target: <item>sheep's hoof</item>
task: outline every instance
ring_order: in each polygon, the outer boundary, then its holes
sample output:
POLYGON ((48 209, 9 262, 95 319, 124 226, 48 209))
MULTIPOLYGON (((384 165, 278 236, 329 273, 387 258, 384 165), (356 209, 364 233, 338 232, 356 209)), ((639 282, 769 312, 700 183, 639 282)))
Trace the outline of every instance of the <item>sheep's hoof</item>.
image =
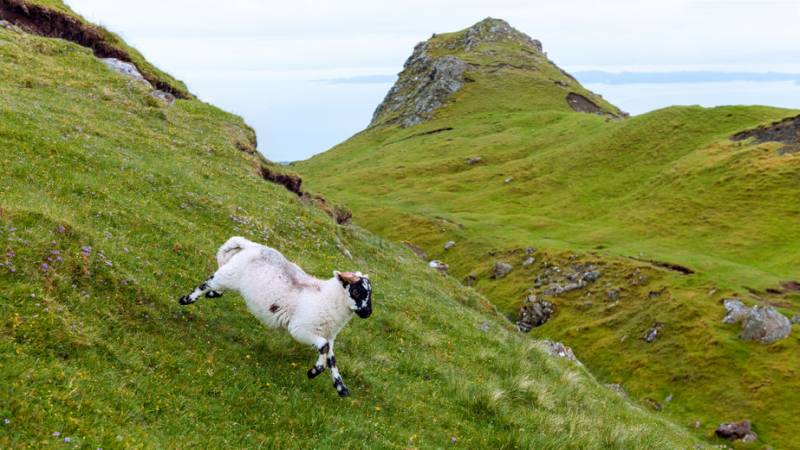
POLYGON ((179 300, 179 304, 184 305, 188 305, 194 303, 195 301, 191 299, 190 295, 184 295, 186 296, 182 296, 179 300))
POLYGON ((319 375, 324 371, 324 367, 320 366, 315 366, 308 370, 307 375, 309 379, 312 379, 319 375))
POLYGON ((340 397, 347 397, 351 394, 350 393, 347 387, 342 386, 341 390, 337 390, 338 393, 340 397))

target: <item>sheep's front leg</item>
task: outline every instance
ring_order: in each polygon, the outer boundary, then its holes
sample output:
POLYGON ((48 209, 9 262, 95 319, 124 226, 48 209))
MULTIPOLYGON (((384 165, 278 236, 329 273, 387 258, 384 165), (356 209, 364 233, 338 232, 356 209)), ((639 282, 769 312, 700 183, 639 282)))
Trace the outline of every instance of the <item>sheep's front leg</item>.
POLYGON ((320 337, 316 341, 314 346, 318 352, 318 358, 315 364, 312 368, 308 370, 307 374, 309 379, 313 379, 320 374, 325 371, 325 360, 328 352, 330 348, 330 345, 326 339, 320 337))
POLYGON ((196 302, 199 297, 204 294, 210 298, 220 297, 222 294, 222 288, 215 282, 213 274, 212 276, 195 288, 193 292, 187 295, 182 296, 179 300, 179 304, 184 305, 188 305, 196 302))
POLYGON ((342 378, 336 365, 336 361, 335 356, 333 350, 333 346, 334 342, 330 340, 329 344, 330 344, 327 354, 327 365, 330 370, 334 388, 335 388, 340 396, 343 397, 349 396, 349 392, 348 388, 344 384, 342 378))

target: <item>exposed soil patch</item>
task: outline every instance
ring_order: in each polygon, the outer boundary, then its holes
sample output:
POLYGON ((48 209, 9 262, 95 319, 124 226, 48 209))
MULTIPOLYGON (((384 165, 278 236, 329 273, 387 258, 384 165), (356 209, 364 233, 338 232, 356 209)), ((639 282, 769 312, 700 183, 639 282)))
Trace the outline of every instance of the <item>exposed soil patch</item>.
POLYGON ((352 212, 347 208, 341 205, 331 204, 322 196, 302 191, 302 179, 299 175, 280 173, 276 172, 266 166, 260 165, 259 174, 264 180, 284 186, 287 190, 297 195, 302 202, 318 207, 335 220, 337 224, 343 225, 349 223, 352 219, 352 212))
POLYGON ((732 136, 730 140, 739 141, 754 138, 756 143, 769 142, 777 142, 785 144, 779 151, 779 154, 786 154, 800 152, 800 116, 794 117, 775 122, 768 126, 764 126, 738 133, 732 136))
POLYGON ((587 113, 604 115, 606 112, 593 102, 584 96, 573 92, 571 92, 567 95, 566 100, 569 105, 574 111, 587 113))
POLYGON ((655 266, 678 272, 684 275, 690 275, 695 273, 695 271, 687 267, 677 264, 667 262, 651 260, 642 259, 634 257, 630 258, 635 260, 649 263, 655 266))
MULTIPOLYGON (((63 39, 91 49, 98 58, 113 58, 133 64, 132 60, 129 54, 106 40, 101 29, 89 24, 83 23, 77 18, 63 12, 38 5, 27 3, 21 0, 0 0, 0 18, 13 24, 30 33, 43 36, 63 39)), ((180 98, 190 98, 187 94, 181 90, 175 88, 165 81, 148 74, 137 68, 149 82, 159 90, 166 92, 180 98)))
POLYGON ((296 175, 278 173, 263 165, 260 168, 259 173, 264 179, 273 183, 283 185, 288 190, 299 196, 303 196, 303 191, 301 190, 302 182, 302 178, 296 175))
POLYGON ((781 283, 781 287, 782 287, 784 291, 796 292, 800 292, 800 282, 796 281, 787 281, 781 283))
POLYGON ((454 129, 453 127, 445 127, 423 132, 418 133, 399 139, 392 143, 400 142, 418 137, 423 136, 435 134, 443 132, 450 131, 454 129))

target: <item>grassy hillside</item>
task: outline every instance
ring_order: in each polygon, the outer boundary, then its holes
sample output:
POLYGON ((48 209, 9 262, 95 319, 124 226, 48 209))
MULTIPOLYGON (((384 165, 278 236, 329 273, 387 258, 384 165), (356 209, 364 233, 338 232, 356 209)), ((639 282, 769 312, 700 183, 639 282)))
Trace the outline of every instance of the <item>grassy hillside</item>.
POLYGON ((354 226, 338 227, 324 212, 305 205, 283 188, 258 177, 259 159, 239 149, 255 138, 241 119, 196 100, 180 100, 170 108, 152 98, 144 87, 108 70, 88 49, 63 41, 0 28, 0 160, 5 172, 0 181, 0 424, 0 448, 39 448, 69 444, 84 448, 442 448, 686 448, 697 442, 679 428, 632 404, 596 382, 583 367, 545 354, 538 343, 518 335, 482 296, 428 270, 407 251, 354 226), (375 312, 369 320, 351 322, 337 341, 339 364, 353 397, 340 400, 326 379, 307 380, 305 373, 315 359, 314 351, 293 342, 285 333, 266 331, 248 314, 237 295, 181 308, 176 299, 214 269, 213 253, 230 235, 241 235, 273 245, 313 274, 326 278, 334 268, 368 271, 376 287, 375 312))
MULTIPOLYGON (((780 288, 780 282, 800 279, 800 154, 779 154, 776 143, 733 142, 727 138, 737 132, 793 115, 799 111, 753 106, 706 108, 691 106, 667 108, 624 120, 571 111, 564 98, 567 91, 582 92, 570 85, 566 90, 553 85, 551 66, 539 60, 521 76, 519 68, 496 65, 507 57, 493 42, 470 50, 475 82, 465 84, 432 120, 407 129, 385 123, 373 126, 327 152, 295 165, 314 189, 351 206, 356 222, 394 242, 408 241, 450 265, 450 274, 471 283, 513 320, 527 295, 544 291, 534 280, 558 267, 563 274, 582 264, 594 264, 602 274, 599 281, 585 288, 548 299, 557 305, 555 318, 530 334, 565 341, 606 382, 620 383, 635 398, 686 425, 699 421, 698 435, 710 434, 720 422, 750 418, 762 440, 782 448, 800 448, 798 437, 792 432, 800 389, 800 332, 770 346, 738 340, 738 327, 722 324, 722 298, 738 295, 750 304, 771 304, 790 317, 800 311, 800 294, 780 288), (499 261, 511 263, 515 268, 506 278, 492 279, 492 266, 499 261), (536 247, 535 264, 522 268, 526 247, 536 247), (651 344, 641 338, 657 323, 662 335, 651 344), (663 268, 663 262, 694 270, 691 276, 663 268), (456 246, 446 252, 442 246, 452 239, 456 246)), ((464 55, 451 34, 434 36, 429 45, 464 55)))

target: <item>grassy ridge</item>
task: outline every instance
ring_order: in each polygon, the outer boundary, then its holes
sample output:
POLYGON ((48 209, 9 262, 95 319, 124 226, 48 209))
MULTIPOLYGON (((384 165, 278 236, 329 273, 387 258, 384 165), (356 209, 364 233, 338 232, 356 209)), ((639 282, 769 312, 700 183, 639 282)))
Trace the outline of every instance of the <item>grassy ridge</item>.
POLYGON ((238 118, 195 100, 180 100, 170 108, 158 103, 140 86, 106 69, 88 50, 69 43, 0 29, 0 162, 5 170, 0 185, 0 415, 0 447, 33 448, 61 445, 68 436, 72 444, 88 448, 266 447, 333 448, 483 447, 488 448, 687 448, 696 441, 678 428, 630 403, 598 384, 583 368, 545 355, 534 342, 518 336, 483 297, 427 270, 406 251, 355 227, 338 227, 321 211, 302 205, 291 193, 256 176, 259 160, 235 147, 252 139, 251 130, 238 118), (214 269, 214 249, 230 235, 241 235, 273 245, 315 275, 327 277, 332 269, 358 269, 370 274, 377 288, 373 318, 352 321, 336 343, 340 366, 354 397, 339 400, 327 379, 307 380, 304 372, 314 361, 313 351, 293 342, 285 333, 265 331, 234 296, 181 309, 175 300, 214 269))
MULTIPOLYGON (((791 293, 769 294, 782 281, 800 278, 800 233, 795 225, 800 219, 800 155, 778 155, 777 144, 728 141, 733 133, 798 113, 791 110, 762 107, 671 107, 621 121, 568 111, 562 90, 553 87, 549 65, 521 74, 517 68, 504 68, 464 86, 433 120, 409 129, 387 126, 372 127, 320 155, 295 165, 314 189, 352 206, 357 223, 395 241, 410 241, 448 263, 457 280, 474 274, 476 288, 511 318, 533 288, 534 278, 551 264, 564 268, 581 262, 601 265, 603 273, 600 284, 553 299, 559 310, 554 320, 531 333, 568 342, 604 381, 620 383, 645 405, 659 403, 664 412, 682 423, 702 422, 698 435, 709 435, 720 421, 752 419, 762 440, 784 448, 800 448, 800 442, 791 432, 798 395, 796 368, 800 366, 797 330, 790 338, 769 346, 739 341, 736 327, 721 325, 723 297, 741 295, 750 303, 771 303, 790 317, 800 311, 800 296, 791 293), (640 261, 655 260, 687 266, 698 273, 687 277, 640 261), (494 261, 512 262, 517 268, 503 280, 490 279, 494 261), (656 322, 666 330, 657 342, 647 345, 641 337, 656 322), (530 246, 538 248, 535 265, 522 270, 522 249, 530 246), (648 273, 648 283, 633 286, 631 279, 636 271, 648 273), (607 290, 621 290, 620 302, 608 299, 607 290), (445 252, 443 244, 452 239, 457 245, 445 252), (481 156, 481 163, 467 164, 467 158, 481 156), (453 128, 432 134, 424 132, 453 128)), ((500 57, 496 48, 479 47, 470 58, 487 66, 500 57)))

